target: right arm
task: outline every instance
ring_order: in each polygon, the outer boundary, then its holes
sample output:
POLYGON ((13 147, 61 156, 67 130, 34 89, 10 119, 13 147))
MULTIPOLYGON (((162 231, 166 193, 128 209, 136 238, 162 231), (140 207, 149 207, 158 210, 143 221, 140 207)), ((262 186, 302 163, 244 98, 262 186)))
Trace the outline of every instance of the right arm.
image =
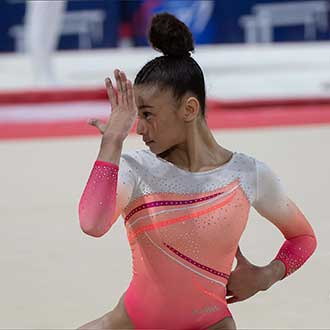
POLYGON ((116 70, 115 74, 118 90, 118 99, 116 96, 109 77, 105 80, 108 94, 112 109, 111 115, 107 123, 104 124, 98 120, 89 121, 91 125, 96 126, 103 135, 102 141, 99 153, 93 167, 79 203, 79 219, 81 229, 87 234, 95 237, 99 237, 103 235, 108 231, 119 216, 123 208, 127 205, 133 190, 134 184, 134 180, 125 159, 121 159, 122 148, 124 140, 127 136, 134 122, 137 111, 134 100, 133 90, 131 82, 127 80, 125 74, 116 70))
POLYGON ((79 207, 79 214, 80 226, 83 232, 94 237, 99 237, 108 232, 111 227, 120 215, 121 211, 124 207, 124 202, 129 200, 131 190, 123 191, 123 187, 122 182, 118 182, 119 170, 119 160, 122 148, 122 143, 108 141, 108 143, 101 145, 100 154, 108 156, 98 157, 95 162, 80 200, 79 207), (101 160, 104 158, 108 159, 107 161, 101 160))

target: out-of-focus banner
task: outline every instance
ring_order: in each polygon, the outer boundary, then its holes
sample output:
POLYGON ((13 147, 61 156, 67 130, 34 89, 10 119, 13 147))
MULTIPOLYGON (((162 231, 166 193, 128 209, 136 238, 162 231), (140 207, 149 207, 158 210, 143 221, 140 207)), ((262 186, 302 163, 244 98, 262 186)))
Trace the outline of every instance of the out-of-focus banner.
MULTIPOLYGON (((147 45, 146 33, 151 16, 156 13, 166 11, 174 14, 188 25, 192 31, 197 44, 222 43, 268 43, 282 41, 303 41, 330 40, 329 20, 330 0, 318 0, 292 1, 288 0, 276 1, 264 0, 260 1, 252 0, 237 1, 225 0, 187 0, 183 1, 165 0, 105 1, 67 0, 67 9, 63 15, 60 31, 60 49, 81 49, 123 46, 140 46, 147 45)), ((22 0, 0 0, 0 51, 24 51, 24 18, 26 2, 22 0)))

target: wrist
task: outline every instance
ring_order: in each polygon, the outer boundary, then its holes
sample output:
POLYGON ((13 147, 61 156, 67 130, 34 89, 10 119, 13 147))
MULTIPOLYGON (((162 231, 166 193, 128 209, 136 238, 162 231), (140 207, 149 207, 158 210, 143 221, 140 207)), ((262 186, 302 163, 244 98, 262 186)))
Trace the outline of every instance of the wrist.
POLYGON ((111 145, 122 146, 125 139, 126 138, 122 135, 110 133, 111 134, 107 133, 106 135, 103 135, 101 143, 101 145, 111 145))
POLYGON ((101 146, 96 160, 108 162, 115 164, 119 166, 123 145, 123 141, 120 137, 112 135, 110 136, 106 135, 108 136, 102 138, 101 146))
POLYGON ((273 260, 271 263, 264 267, 263 268, 264 275, 265 277, 264 290, 266 290, 271 287, 271 286, 285 277, 285 274, 286 270, 285 266, 282 261, 277 260, 273 260))

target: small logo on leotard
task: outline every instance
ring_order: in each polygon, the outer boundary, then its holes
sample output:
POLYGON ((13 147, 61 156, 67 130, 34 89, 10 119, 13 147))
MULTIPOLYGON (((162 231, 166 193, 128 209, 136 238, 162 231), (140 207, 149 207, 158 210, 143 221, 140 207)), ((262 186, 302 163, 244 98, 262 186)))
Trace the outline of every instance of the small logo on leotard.
POLYGON ((198 314, 207 313, 211 313, 216 311, 219 310, 219 307, 215 305, 213 306, 207 306, 200 309, 194 309, 192 310, 192 314, 198 314))

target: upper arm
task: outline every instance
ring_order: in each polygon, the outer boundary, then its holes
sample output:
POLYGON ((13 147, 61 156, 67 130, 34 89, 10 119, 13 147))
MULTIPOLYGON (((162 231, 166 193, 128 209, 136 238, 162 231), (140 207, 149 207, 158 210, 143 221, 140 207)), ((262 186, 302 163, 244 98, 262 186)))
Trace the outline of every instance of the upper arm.
POLYGON ((258 213, 275 225, 287 239, 301 235, 314 235, 313 230, 306 218, 294 202, 288 197, 283 185, 275 173, 271 170, 269 166, 262 162, 256 160, 256 197, 252 204, 258 213))

